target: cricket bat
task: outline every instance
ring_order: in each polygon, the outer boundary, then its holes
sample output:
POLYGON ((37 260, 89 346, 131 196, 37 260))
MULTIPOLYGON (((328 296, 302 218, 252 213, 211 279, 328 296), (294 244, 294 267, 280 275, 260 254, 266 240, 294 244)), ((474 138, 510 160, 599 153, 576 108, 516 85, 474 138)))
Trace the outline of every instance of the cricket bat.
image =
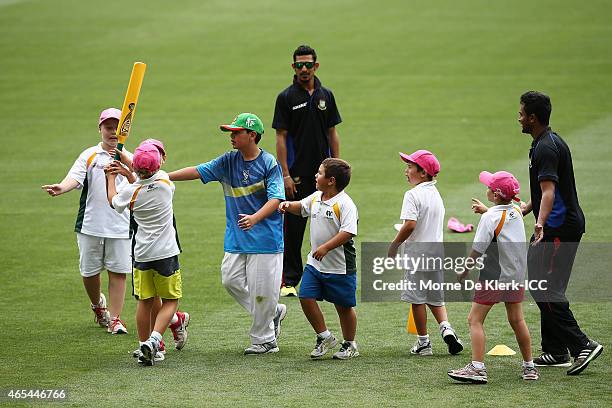
POLYGON ((135 62, 131 74, 126 94, 122 107, 121 116, 116 133, 118 140, 117 150, 115 154, 115 160, 119 160, 120 156, 119 152, 121 152, 130 132, 131 126, 133 122, 138 99, 146 68, 146 64, 142 62, 135 62))

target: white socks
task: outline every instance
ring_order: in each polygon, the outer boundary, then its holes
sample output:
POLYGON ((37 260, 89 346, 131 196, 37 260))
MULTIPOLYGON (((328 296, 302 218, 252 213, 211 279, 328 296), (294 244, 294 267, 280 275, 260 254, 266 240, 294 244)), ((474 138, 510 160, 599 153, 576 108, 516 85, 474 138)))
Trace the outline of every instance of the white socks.
POLYGON ((423 345, 429 342, 429 336, 428 334, 423 336, 419 335, 417 336, 420 345, 423 345))
POLYGON ((159 346, 162 340, 162 336, 159 332, 153 331, 150 336, 149 340, 151 340, 155 342, 156 347, 160 347, 159 346))
POLYGON ((332 334, 331 333, 330 331, 326 329, 326 330, 320 333, 317 333, 317 335, 318 337, 323 339, 328 337, 332 334))
POLYGON ((169 324, 169 326, 177 323, 179 319, 178 318, 177 314, 175 313, 172 318, 169 324))
POLYGON ((443 334, 444 330, 449 329, 453 330, 449 322, 447 321, 443 321, 439 323, 439 329, 441 334, 443 334))
POLYGON ((533 360, 529 361, 523 361, 522 365, 523 365, 524 368, 534 368, 535 366, 533 360))
POLYGON ((482 370, 480 369, 485 369, 485 366, 484 362, 474 361, 472 361, 472 365, 477 369, 482 370))

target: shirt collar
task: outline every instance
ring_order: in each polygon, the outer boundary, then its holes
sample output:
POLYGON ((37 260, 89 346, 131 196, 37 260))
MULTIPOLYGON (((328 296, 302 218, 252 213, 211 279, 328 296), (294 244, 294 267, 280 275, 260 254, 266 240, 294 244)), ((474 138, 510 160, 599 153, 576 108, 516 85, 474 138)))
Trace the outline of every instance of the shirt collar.
POLYGON ((100 154, 101 153, 105 153, 110 156, 110 155, 107 151, 103 149, 102 144, 102 142, 101 142, 95 147, 97 148, 96 153, 100 154))
POLYGON ((414 188, 424 187, 433 186, 437 183, 437 180, 431 180, 433 181, 428 181, 420 183, 416 186, 414 188))
POLYGON ((542 133, 533 140, 531 146, 534 147, 537 145, 537 144, 542 138, 545 134, 546 135, 553 132, 552 131, 551 127, 547 127, 542 133))
POLYGON ((514 206, 511 202, 510 204, 502 205, 496 205, 489 208, 489 210, 498 211, 510 210, 514 209, 514 206))
POLYGON ((343 190, 333 197, 327 200, 323 201, 322 198, 322 191, 317 200, 318 201, 327 205, 332 206, 338 201, 339 201, 341 197, 345 194, 346 194, 344 190, 343 190))

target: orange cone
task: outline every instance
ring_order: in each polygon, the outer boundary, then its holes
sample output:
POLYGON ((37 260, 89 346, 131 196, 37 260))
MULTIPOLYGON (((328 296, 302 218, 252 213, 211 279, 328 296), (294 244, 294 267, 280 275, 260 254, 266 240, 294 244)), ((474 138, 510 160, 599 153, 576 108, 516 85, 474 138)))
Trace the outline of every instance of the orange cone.
POLYGON ((409 313, 406 326, 406 331, 411 334, 417 334, 416 324, 415 323, 412 309, 412 305, 411 303, 409 313))

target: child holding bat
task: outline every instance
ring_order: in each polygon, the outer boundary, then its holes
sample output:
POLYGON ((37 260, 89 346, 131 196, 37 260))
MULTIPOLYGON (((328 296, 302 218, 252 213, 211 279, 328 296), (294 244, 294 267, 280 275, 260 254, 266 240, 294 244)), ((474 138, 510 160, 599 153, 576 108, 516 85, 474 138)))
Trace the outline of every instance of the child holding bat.
POLYGON ((174 185, 164 171, 160 170, 161 162, 161 154, 157 147, 149 142, 144 142, 134 152, 132 167, 139 177, 135 183, 124 185, 117 191, 115 182, 116 174, 111 171, 107 172, 108 203, 119 213, 124 213, 126 209, 130 210, 137 226, 134 250, 134 274, 133 278, 134 294, 138 300, 136 319, 141 354, 138 361, 145 365, 151 365, 160 360, 159 354, 162 344, 162 336, 177 311, 178 302, 182 295, 182 282, 178 256, 180 252, 177 233, 174 224, 172 200, 174 193, 174 185), (151 316, 156 296, 162 299, 161 307, 157 313, 153 327, 151 329, 151 316))
MULTIPOLYGON (((121 114, 120 110, 112 108, 101 111, 98 124, 101 142, 83 151, 76 160, 64 180, 57 184, 43 185, 42 189, 54 197, 76 189, 81 189, 81 194, 75 228, 80 258, 80 271, 85 289, 90 300, 95 322, 113 334, 127 334, 126 326, 120 318, 124 303, 126 275, 132 273, 129 232, 129 213, 119 214, 108 206, 106 198, 106 181, 104 169, 113 159, 117 145, 116 131, 121 114), (108 288, 110 300, 110 305, 101 291, 101 281, 100 274, 104 268, 108 271, 109 281, 108 288)), ((114 179, 117 185, 127 184, 128 180, 123 176, 119 176, 114 179)), ((129 153, 125 152, 121 157, 129 157, 129 153)))
MULTIPOLYGON (((188 312, 177 311, 171 319, 169 327, 173 335, 176 350, 180 350, 185 346, 188 336, 188 327, 191 317, 188 312)), ((133 171, 131 158, 126 156, 123 160, 127 167, 122 165, 119 161, 115 161, 107 167, 107 171, 116 174, 121 174, 129 178, 129 172, 133 171)), ((157 295, 153 302, 151 313, 149 333, 153 330, 158 313, 162 305, 162 299, 157 295)), ((161 157, 160 167, 166 162, 166 152, 163 142, 155 139, 145 139, 141 144, 149 143, 158 149, 161 157)), ((165 355, 165 345, 163 339, 160 344, 160 349, 156 358, 157 362, 163 360, 165 355)), ((132 217, 131 224, 134 239, 138 228, 138 225, 132 217)), ((134 358, 139 358, 142 354, 139 347, 132 353, 134 358)), ((176 223, 173 216, 173 224, 176 229, 176 223)))

